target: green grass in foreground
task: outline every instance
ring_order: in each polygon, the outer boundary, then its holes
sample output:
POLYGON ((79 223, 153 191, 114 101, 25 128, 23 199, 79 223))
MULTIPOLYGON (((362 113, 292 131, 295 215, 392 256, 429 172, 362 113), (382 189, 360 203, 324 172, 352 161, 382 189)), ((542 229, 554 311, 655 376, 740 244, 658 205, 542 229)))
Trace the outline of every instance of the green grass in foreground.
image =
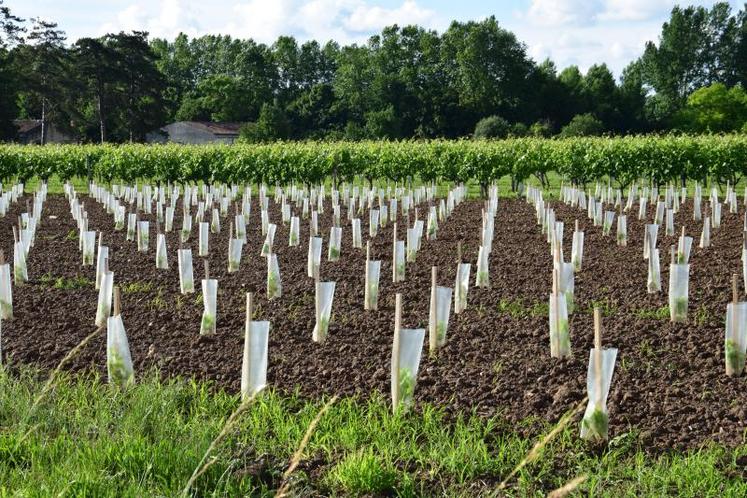
MULTIPOLYGON (((17 377, 0 372, 0 496, 178 496, 210 444, 239 403, 236 396, 211 391, 208 385, 177 380, 161 382, 152 374, 127 391, 114 390, 95 377, 73 380, 66 378, 30 414, 30 408, 43 383, 30 371, 17 377)), ((487 496, 535 444, 515 434, 514 425, 495 419, 486 420, 471 415, 448 421, 441 410, 427 406, 417 413, 392 415, 385 399, 376 396, 369 400, 341 399, 323 416, 292 479, 294 496, 325 495, 346 496, 370 493, 405 496, 487 496)), ((649 458, 635 448, 635 435, 618 435, 605 453, 595 455, 578 439, 578 428, 572 423, 544 450, 544 454, 518 474, 507 491, 512 496, 540 496, 583 473, 590 477, 577 489, 582 494, 598 496, 745 496, 747 484, 737 459, 747 454, 747 446, 731 450, 714 446, 696 452, 649 458)), ((324 403, 266 392, 258 398, 214 455, 217 459, 195 483, 193 496, 271 496, 308 426, 324 403)), ((537 421, 528 421, 520 426, 537 426, 537 421)))

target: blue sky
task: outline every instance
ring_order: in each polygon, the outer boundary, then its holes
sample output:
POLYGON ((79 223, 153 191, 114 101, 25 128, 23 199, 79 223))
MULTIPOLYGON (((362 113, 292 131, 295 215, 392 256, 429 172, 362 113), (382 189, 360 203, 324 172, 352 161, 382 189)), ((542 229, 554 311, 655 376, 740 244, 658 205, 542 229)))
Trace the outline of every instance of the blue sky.
MULTIPOLYGON (((364 42, 367 37, 389 24, 417 24, 441 31, 453 20, 465 21, 495 15, 500 24, 514 32, 527 46, 530 56, 539 61, 549 56, 561 68, 575 63, 585 70, 593 63, 606 62, 618 76, 627 64, 638 56, 647 40, 655 40, 675 1, 663 0, 513 0, 488 2, 473 0, 121 0, 4 0, 12 12, 23 17, 39 17, 58 22, 71 41, 83 36, 97 36, 107 32, 136 29, 149 31, 152 36, 172 38, 181 31, 193 36, 209 33, 223 33, 270 43, 280 34, 291 34, 301 40, 316 39, 322 42, 333 39, 341 43, 364 42)), ((714 1, 693 0, 687 3, 710 6, 714 1)), ((740 1, 730 1, 735 11, 740 7, 740 1)))

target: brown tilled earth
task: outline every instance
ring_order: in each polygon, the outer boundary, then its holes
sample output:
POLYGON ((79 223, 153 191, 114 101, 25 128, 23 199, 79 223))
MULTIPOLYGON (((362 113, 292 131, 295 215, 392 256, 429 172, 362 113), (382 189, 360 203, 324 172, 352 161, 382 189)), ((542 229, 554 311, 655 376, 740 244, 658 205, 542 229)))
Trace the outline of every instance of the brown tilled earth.
MULTIPOLYGON (((553 201, 559 219, 566 221, 564 252, 569 259, 573 222, 577 217, 587 234, 583 269, 576 277, 576 311, 571 317, 572 359, 550 359, 546 305, 551 284, 551 257, 548 244, 535 222, 533 207, 522 201, 501 199, 495 221, 495 240, 490 262, 491 289, 474 288, 474 265, 466 313, 451 318, 448 342, 435 359, 424 354, 416 390, 416 402, 437 404, 452 413, 473 411, 482 416, 502 415, 512 422, 534 416, 553 421, 584 397, 588 351, 593 341, 591 308, 595 301, 605 307, 604 344, 620 349, 609 400, 611 438, 635 430, 648 451, 697 447, 712 440, 732 447, 742 442, 747 420, 747 380, 725 377, 723 354, 725 305, 731 299, 730 274, 741 271, 742 215, 723 213, 722 228, 712 231, 712 248, 697 249, 702 223, 692 221, 690 204, 674 217, 678 235, 683 222, 695 240, 691 262, 689 324, 674 324, 651 315, 667 303, 668 249, 677 239, 658 233, 662 257, 662 294, 646 294, 647 265, 642 256, 643 223, 637 220, 637 206, 628 219, 629 247, 616 247, 614 235, 604 238, 581 211, 553 201)), ((156 367, 164 374, 208 379, 234 393, 240 386, 245 292, 255 291, 256 319, 271 320, 268 382, 276 388, 314 397, 331 393, 366 396, 376 390, 388 395, 395 292, 404 294, 403 327, 427 326, 431 265, 439 266, 439 285, 454 286, 458 241, 462 242, 465 261, 475 263, 479 244, 480 201, 464 201, 441 228, 436 241, 424 241, 416 263, 408 264, 406 283, 391 283, 391 223, 372 242, 372 257, 383 259, 379 310, 363 312, 364 251, 353 249, 349 223, 344 223, 341 261, 327 264, 324 244, 321 278, 337 282, 329 338, 323 346, 310 341, 314 322, 313 281, 306 276, 308 221, 301 220, 301 247, 287 247, 289 227, 280 224, 280 206, 270 202, 270 219, 278 223, 275 245, 282 277, 283 298, 269 302, 265 299, 266 261, 259 256, 263 238, 259 229, 259 208, 255 197, 240 272, 226 273, 228 230, 210 236, 210 274, 219 280, 217 335, 199 337, 202 302, 198 294, 180 295, 176 255, 178 231, 167 234, 170 271, 155 269, 155 236, 151 231, 151 252, 141 255, 123 232, 113 232, 113 218, 91 199, 86 200, 91 229, 104 231, 116 285, 136 284, 122 295, 123 316, 137 372, 156 367)), ((82 267, 77 238, 67 237, 76 227, 64 196, 49 196, 28 264, 30 283, 14 287, 15 319, 3 324, 2 351, 7 362, 52 368, 94 328, 97 292, 92 286, 74 290, 53 289, 48 278, 96 277, 94 267, 82 267)), ((105 336, 105 332, 70 363, 70 370, 105 372, 105 336)), ((0 248, 12 256, 12 224, 26 202, 21 200, 0 223, 0 248)), ((197 255, 197 230, 188 243, 192 248, 197 289, 204 265, 197 255)), ((330 203, 318 223, 326 243, 332 216, 330 203)), ((368 223, 367 212, 361 217, 365 241, 368 223)), ((181 212, 178 208, 174 226, 181 227, 181 212)), ((399 238, 405 239, 404 226, 399 226, 399 238)))

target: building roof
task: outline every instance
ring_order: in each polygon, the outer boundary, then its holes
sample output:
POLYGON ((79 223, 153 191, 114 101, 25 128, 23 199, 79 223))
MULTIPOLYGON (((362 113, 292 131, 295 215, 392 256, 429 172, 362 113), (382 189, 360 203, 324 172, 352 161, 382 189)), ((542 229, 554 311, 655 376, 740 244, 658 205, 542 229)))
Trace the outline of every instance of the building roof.
POLYGON ((198 128, 216 135, 234 136, 238 136, 240 128, 245 123, 233 122, 219 122, 197 121, 185 121, 181 122, 171 123, 169 126, 177 124, 182 124, 196 128, 198 128))
POLYGON ((27 133, 41 126, 41 120, 35 119, 16 119, 12 121, 18 129, 18 133, 22 134, 27 133))

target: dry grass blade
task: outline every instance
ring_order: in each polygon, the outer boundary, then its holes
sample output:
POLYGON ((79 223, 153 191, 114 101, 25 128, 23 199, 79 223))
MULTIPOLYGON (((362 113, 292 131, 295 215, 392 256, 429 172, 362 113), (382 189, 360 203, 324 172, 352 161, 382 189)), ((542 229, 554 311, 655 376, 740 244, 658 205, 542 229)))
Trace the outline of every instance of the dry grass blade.
POLYGON ((181 496, 188 496, 191 488, 196 481, 217 459, 213 457, 210 461, 206 461, 212 452, 226 437, 236 425, 241 415, 246 411, 256 398, 258 393, 256 393, 242 402, 236 410, 228 418, 221 431, 211 443, 182 491, 181 496))
POLYGON ((524 458, 500 484, 497 488, 498 491, 505 489, 509 481, 523 468, 528 464, 534 461, 539 455, 542 449, 574 419, 576 415, 583 411, 587 402, 586 396, 575 408, 565 414, 558 422, 549 433, 548 433, 539 441, 535 445, 524 458))
POLYGON ((547 496, 547 498, 563 498, 572 492, 586 480, 588 476, 584 474, 573 479, 561 487, 554 490, 550 492, 547 496))
POLYGON ((289 488, 289 484, 288 480, 302 459, 303 453, 315 429, 322 417, 339 397, 335 395, 323 406, 309 425, 303 438, 292 458, 289 466, 284 474, 279 488, 276 494, 276 498, 281 498, 287 495, 289 488))

